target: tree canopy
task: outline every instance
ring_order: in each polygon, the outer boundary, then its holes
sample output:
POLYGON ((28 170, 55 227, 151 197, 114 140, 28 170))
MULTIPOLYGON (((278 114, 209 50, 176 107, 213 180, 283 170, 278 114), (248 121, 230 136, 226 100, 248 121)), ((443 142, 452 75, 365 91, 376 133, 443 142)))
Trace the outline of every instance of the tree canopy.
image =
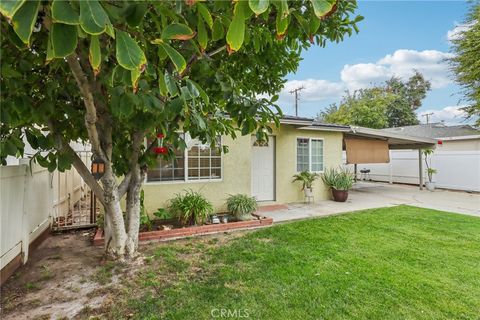
POLYGON ((476 124, 480 126, 480 36, 480 3, 473 5, 464 24, 467 27, 463 31, 458 33, 452 40, 455 56, 450 60, 457 83, 462 86, 466 101, 469 105, 464 109, 469 117, 476 116, 478 117, 476 124))
POLYGON ((425 80, 422 74, 416 71, 408 80, 404 81, 397 77, 393 77, 387 81, 382 85, 371 88, 361 89, 357 90, 352 93, 347 91, 339 105, 334 104, 330 106, 325 110, 318 114, 319 120, 331 123, 362 126, 372 128, 381 128, 394 127, 418 124, 419 122, 414 111, 419 108, 422 102, 431 86, 429 81, 425 80))
POLYGON ((73 164, 105 207, 106 242, 115 255, 121 256, 135 251, 138 231, 139 209, 139 192, 147 166, 159 156, 166 157, 174 153, 166 148, 167 154, 158 155, 152 152, 152 145, 145 145, 146 138, 163 135, 166 143, 174 148, 186 148, 181 131, 189 132, 191 136, 213 146, 218 135, 256 134, 258 139, 265 139, 281 112, 275 104, 285 75, 298 67, 301 52, 314 44, 324 46, 330 41, 338 42, 359 29, 356 25, 363 17, 353 15, 357 4, 353 1, 321 0, 288 1, 284 0, 215 1, 202 2, 193 0, 159 1, 63 1, 18 0, 0 2, 1 24, 1 98, 0 160, 4 162, 7 155, 23 156, 24 138, 39 152, 33 158, 50 170, 67 170, 73 164), (92 147, 93 157, 104 161, 106 170, 100 184, 94 180, 85 166, 69 146, 70 141, 89 141, 92 147), (127 213, 124 221, 119 201, 126 193, 127 213), (271 95, 272 99, 256 99, 261 92, 271 95), (125 176, 121 182, 117 183, 118 176, 125 176))

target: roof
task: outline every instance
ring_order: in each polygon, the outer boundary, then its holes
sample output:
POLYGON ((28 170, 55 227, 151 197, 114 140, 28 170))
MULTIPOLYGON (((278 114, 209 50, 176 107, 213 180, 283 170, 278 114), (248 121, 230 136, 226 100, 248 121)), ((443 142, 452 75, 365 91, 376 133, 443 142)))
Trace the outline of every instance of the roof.
POLYGON ((390 149, 413 149, 434 148, 437 140, 423 137, 417 137, 406 135, 402 133, 396 132, 390 132, 386 130, 366 128, 362 127, 350 126, 351 130, 349 133, 345 133, 345 137, 359 138, 387 140, 390 149))
POLYGON ((479 136, 480 134, 480 130, 473 127, 469 125, 462 125, 448 126, 443 123, 431 123, 429 124, 425 124, 409 126, 391 128, 383 129, 383 131, 394 132, 416 137, 433 138, 433 139, 458 137, 479 136))
POLYGON ((280 120, 281 124, 297 125, 299 130, 307 130, 330 131, 343 132, 346 137, 351 137, 371 139, 384 140, 388 141, 389 147, 391 149, 407 149, 430 148, 435 146, 436 142, 434 139, 424 137, 410 136, 402 132, 391 132, 384 130, 374 129, 336 124, 320 122, 310 118, 284 115, 280 120))

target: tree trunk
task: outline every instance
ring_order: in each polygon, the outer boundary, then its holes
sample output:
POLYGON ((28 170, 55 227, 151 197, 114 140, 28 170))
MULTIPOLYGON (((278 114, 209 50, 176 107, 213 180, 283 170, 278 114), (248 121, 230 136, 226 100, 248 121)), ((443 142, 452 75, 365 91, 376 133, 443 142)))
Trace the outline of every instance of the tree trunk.
POLYGON ((140 214, 141 208, 140 193, 143 179, 143 175, 138 165, 137 164, 132 172, 132 176, 126 198, 126 209, 127 221, 126 228, 127 232, 126 253, 127 256, 131 257, 135 256, 138 246, 138 238, 140 223, 140 214))

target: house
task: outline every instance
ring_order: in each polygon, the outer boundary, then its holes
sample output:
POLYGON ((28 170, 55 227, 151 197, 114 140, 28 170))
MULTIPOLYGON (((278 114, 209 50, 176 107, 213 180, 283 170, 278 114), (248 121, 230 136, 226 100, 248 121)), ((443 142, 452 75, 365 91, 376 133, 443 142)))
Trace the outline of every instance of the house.
MULTIPOLYGON (((384 132, 377 130, 316 122, 310 118, 286 116, 281 119, 279 128, 275 128, 267 143, 259 143, 254 136, 241 136, 233 140, 229 137, 219 137, 220 145, 228 145, 230 152, 223 154, 186 136, 187 150, 177 151, 174 160, 159 159, 156 166, 149 168, 143 189, 145 193, 145 207, 150 213, 167 205, 167 201, 184 190, 189 189, 201 192, 211 201, 217 211, 225 210, 224 204, 228 195, 241 193, 254 196, 263 204, 280 204, 305 201, 300 183, 292 183, 293 175, 304 170, 322 173, 326 168, 337 167, 343 164, 342 151, 348 138, 366 141, 364 145, 372 145, 374 141, 384 145, 386 149, 404 146, 433 146, 435 141, 428 139, 406 137, 401 134, 384 132)), ((315 201, 330 198, 330 192, 319 178, 313 185, 315 201)), ((362 152, 368 156, 376 152, 362 152)))
MULTIPOLYGON (((443 123, 431 123, 418 125, 384 129, 383 132, 396 133, 419 138, 427 138, 436 140, 436 147, 434 153, 428 161, 437 172, 433 178, 437 187, 441 188, 480 192, 480 130, 468 125, 462 125, 448 126, 443 123)), ((370 179, 378 181, 388 181, 394 183, 418 184, 419 172, 413 167, 418 161, 417 151, 411 149, 390 151, 390 164, 370 164, 364 165, 359 169, 370 169, 370 179)))
POLYGON ((430 138, 438 141, 439 150, 446 151, 448 150, 453 151, 480 151, 480 130, 469 125, 460 125, 448 126, 441 122, 439 123, 432 123, 384 129, 387 131, 401 133, 409 136, 430 138))

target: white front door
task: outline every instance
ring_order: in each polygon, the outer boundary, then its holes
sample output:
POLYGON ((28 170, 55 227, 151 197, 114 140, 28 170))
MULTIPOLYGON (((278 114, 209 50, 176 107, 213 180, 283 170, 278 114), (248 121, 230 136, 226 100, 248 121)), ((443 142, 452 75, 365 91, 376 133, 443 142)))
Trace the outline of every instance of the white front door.
POLYGON ((275 159, 274 155, 275 151, 275 137, 271 136, 269 138, 268 145, 262 146, 255 145, 256 140, 255 136, 252 136, 252 160, 251 164, 252 184, 251 188, 252 192, 252 196, 256 197, 257 201, 271 201, 275 200, 275 159))

